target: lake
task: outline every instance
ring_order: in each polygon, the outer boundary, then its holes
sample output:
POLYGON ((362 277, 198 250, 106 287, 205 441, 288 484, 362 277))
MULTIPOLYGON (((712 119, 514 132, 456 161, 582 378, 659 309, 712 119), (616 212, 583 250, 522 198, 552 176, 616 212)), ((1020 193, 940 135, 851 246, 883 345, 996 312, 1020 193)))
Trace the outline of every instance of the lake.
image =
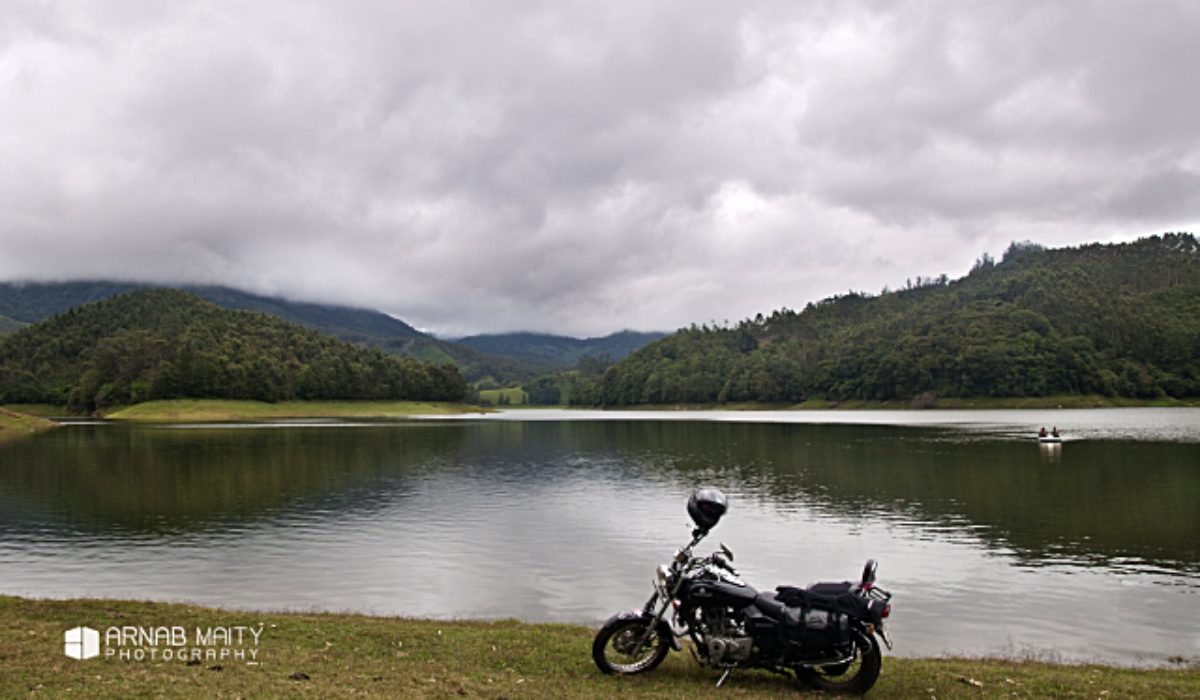
POLYGON ((453 618, 500 617, 593 624, 646 601, 654 568, 688 540, 687 497, 700 484, 719 486, 730 498, 730 512, 698 552, 729 544, 743 578, 760 588, 854 578, 868 556, 880 560, 880 583, 895 594, 892 628, 898 655, 991 654, 1140 665, 1163 663, 1171 656, 1200 657, 1200 410, 1196 409, 1115 409, 1082 411, 680 412, 515 411, 435 420, 148 426, 83 422, 0 446, 0 593, 37 597, 93 596, 185 601, 234 608, 327 610, 453 618), (1050 450, 1032 437, 1040 425, 1063 428, 1067 442, 1050 450))

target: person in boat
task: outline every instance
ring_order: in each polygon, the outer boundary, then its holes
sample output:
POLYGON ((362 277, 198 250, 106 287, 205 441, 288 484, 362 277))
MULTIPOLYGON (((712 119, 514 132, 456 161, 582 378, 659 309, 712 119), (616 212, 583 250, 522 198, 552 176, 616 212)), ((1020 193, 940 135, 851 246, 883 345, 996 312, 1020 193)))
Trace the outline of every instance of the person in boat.
POLYGON ((1058 430, 1057 426, 1054 426, 1052 430, 1051 435, 1052 437, 1059 438, 1060 436, 1059 430, 1058 430))
POLYGON ((1043 438, 1047 437, 1047 431, 1046 429, 1043 425, 1040 429, 1038 434, 1039 438, 1043 438))

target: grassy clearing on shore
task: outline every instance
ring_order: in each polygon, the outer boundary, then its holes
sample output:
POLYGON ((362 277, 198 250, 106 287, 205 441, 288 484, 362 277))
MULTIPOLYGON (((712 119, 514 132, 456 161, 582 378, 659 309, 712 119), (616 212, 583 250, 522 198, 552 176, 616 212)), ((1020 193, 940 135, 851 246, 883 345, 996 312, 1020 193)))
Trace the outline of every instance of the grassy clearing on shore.
POLYGON ((524 391, 520 386, 506 388, 479 390, 479 397, 481 402, 488 405, 524 405, 526 396, 524 391))
POLYGON ((65 416, 70 414, 69 410, 64 406, 56 406, 52 404, 7 404, 0 407, 10 411, 32 416, 37 416, 45 418, 51 418, 65 416))
POLYGON ((118 409, 106 414, 105 419, 150 422, 173 422, 177 421, 206 422, 303 418, 389 418, 428 415, 441 415, 480 412, 480 408, 464 404, 390 401, 296 401, 272 403, 253 401, 210 399, 179 399, 148 402, 118 409))
MULTIPOLYGON (((566 625, 533 625, 510 621, 434 621, 338 614, 266 613, 222 610, 175 604, 103 600, 31 600, 0 595, 0 697, 219 697, 582 698, 615 697, 690 698, 711 696, 718 673, 698 668, 687 654, 674 654, 657 670, 642 677, 618 678, 601 675, 590 660, 592 628, 566 625), (105 632, 108 627, 183 627, 192 639, 196 628, 243 626, 264 629, 255 648, 247 632, 245 649, 256 649, 257 659, 212 658, 193 665, 180 661, 135 661, 108 657, 105 644, 98 658, 80 661, 64 656, 64 630, 83 625, 105 632)), ((1200 671, 1195 668, 1143 670, 1093 666, 1067 666, 1028 661, 957 659, 912 659, 885 657, 883 673, 871 696, 886 698, 1124 698, 1128 697, 1189 698, 1200 697, 1200 671)), ((766 672, 735 672, 719 693, 722 698, 821 697, 816 693, 798 691, 794 680, 766 672)))
POLYGON ((0 441, 22 437, 29 434, 56 427, 57 423, 40 417, 12 411, 5 408, 0 408, 0 441))

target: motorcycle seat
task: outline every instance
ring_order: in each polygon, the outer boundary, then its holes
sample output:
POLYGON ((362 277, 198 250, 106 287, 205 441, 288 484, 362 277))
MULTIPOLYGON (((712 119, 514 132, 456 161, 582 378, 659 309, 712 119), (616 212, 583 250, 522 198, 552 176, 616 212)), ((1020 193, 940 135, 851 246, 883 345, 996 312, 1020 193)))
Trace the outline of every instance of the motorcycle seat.
POLYGON ((798 611, 794 608, 789 609, 787 605, 778 599, 775 593, 764 592, 760 592, 753 601, 756 608, 768 617, 777 621, 790 622, 796 619, 798 611))
POLYGON ((778 587, 774 598, 779 602, 793 609, 800 608, 804 609, 813 608, 846 612, 860 617, 864 616, 868 608, 868 602, 855 593, 855 585, 848 582, 828 582, 815 584, 806 589, 787 586, 778 587))

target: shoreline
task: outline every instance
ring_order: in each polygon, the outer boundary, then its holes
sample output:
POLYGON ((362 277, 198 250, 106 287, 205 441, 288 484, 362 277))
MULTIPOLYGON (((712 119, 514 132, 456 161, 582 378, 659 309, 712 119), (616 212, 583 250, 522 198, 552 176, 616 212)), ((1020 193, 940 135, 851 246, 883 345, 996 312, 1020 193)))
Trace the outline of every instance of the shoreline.
MULTIPOLYGON (((5 634, 4 652, 0 657, 0 696, 57 697, 72 693, 84 697, 125 697, 148 694, 176 697, 235 695, 250 697, 317 696, 543 698, 623 696, 642 697, 695 697, 710 692, 719 672, 698 667, 688 654, 672 654, 662 668, 640 677, 622 678, 601 675, 591 661, 591 626, 523 623, 515 620, 436 620, 335 613, 243 611, 173 603, 100 599, 34 599, 0 595, 0 628, 5 634), (158 649, 189 647, 185 659, 118 658, 113 627, 159 628, 158 649), (102 646, 96 658, 77 660, 64 655, 64 632, 82 625, 99 631, 102 646), (212 637, 212 629, 240 630, 238 635, 212 637)), ((872 696, 893 698, 1010 697, 1195 697, 1200 694, 1200 659, 1180 659, 1174 667, 1146 669, 1091 664, 1068 665, 1037 658, 910 658, 885 655, 883 671, 872 696)), ((768 698, 795 691, 795 681, 760 671, 735 671, 721 692, 739 698, 768 698)))
MULTIPOLYGON (((871 401, 859 400, 835 401, 812 399, 799 403, 654 404, 592 407, 564 405, 507 405, 502 407, 440 402, 351 400, 327 401, 292 401, 272 403, 249 400, 210 399, 178 399, 153 401, 107 409, 98 416, 107 420, 139 422, 170 422, 181 421, 206 422, 314 418, 397 418, 549 410, 602 411, 616 413, 631 411, 796 411, 875 411, 918 412, 946 410, 1026 410, 1138 408, 1200 408, 1200 397, 1185 399, 1136 399, 1083 395, 1007 398, 939 398, 926 405, 916 406, 910 401, 871 401)), ((0 408, 0 421, 4 415, 43 418, 68 417, 67 408, 44 404, 9 404, 0 408)))
POLYGON ((57 427, 61 424, 39 416, 13 411, 0 406, 0 443, 8 440, 21 438, 42 431, 57 427))
POLYGON ((98 416, 106 420, 125 422, 227 422, 253 420, 344 418, 371 419, 406 418, 484 413, 487 409, 459 403, 404 401, 296 401, 270 403, 250 400, 206 399, 175 399, 146 402, 129 406, 114 407, 98 416))
POLYGON ((786 403, 734 402, 723 404, 656 404, 596 407, 569 406, 531 407, 527 408, 575 408, 588 410, 631 411, 715 410, 738 411, 893 411, 986 410, 1104 409, 1113 408, 1200 408, 1200 396, 1186 399, 1137 399, 1091 395, 1070 396, 983 398, 967 398, 947 397, 934 399, 926 405, 915 406, 911 400, 879 401, 858 400, 830 401, 822 398, 810 399, 800 403, 786 403))
MULTIPOLYGON (((319 419, 352 419, 375 420, 432 418, 550 410, 573 411, 596 411, 613 414, 640 412, 792 412, 799 413, 831 411, 848 413, 878 411, 902 413, 936 413, 940 411, 1003 410, 1079 410, 1133 408, 1200 408, 1200 399, 1188 400, 1165 399, 1143 400, 1091 396, 1007 399, 938 399, 931 406, 915 407, 905 401, 854 401, 832 402, 816 398, 799 404, 781 403, 752 403, 647 405, 594 407, 539 405, 481 406, 459 403, 403 401, 295 401, 271 403, 250 400, 198 399, 161 400, 111 408, 94 417, 112 421, 133 423, 226 422, 319 419)), ((10 404, 0 406, 0 440, 20 437, 58 426, 57 418, 86 418, 82 416, 70 416, 65 408, 46 404, 10 404)))

